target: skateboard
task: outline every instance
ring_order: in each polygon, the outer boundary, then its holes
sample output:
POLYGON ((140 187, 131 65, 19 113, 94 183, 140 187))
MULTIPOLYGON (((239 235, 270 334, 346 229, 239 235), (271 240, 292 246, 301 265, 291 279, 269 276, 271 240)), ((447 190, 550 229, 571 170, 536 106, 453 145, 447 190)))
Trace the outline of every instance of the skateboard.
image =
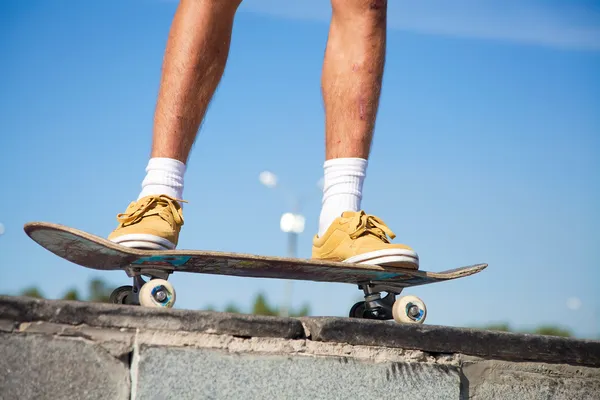
POLYGON ((320 261, 316 260, 265 256, 236 253, 193 250, 166 250, 160 251, 129 248, 80 230, 58 224, 42 222, 31 222, 24 225, 25 233, 41 246, 60 257, 81 266, 98 270, 123 270, 133 281, 132 285, 122 286, 114 290, 110 297, 111 303, 171 308, 176 300, 175 288, 168 280, 171 273, 180 272, 226 275, 244 277, 285 279, 355 284, 364 294, 364 301, 359 301, 350 308, 349 317, 383 320, 393 319, 397 322, 423 324, 427 314, 425 303, 419 298, 413 295, 396 298, 405 288, 461 278, 477 273, 486 268, 488 264, 477 264, 440 272, 433 272, 378 265, 320 261))

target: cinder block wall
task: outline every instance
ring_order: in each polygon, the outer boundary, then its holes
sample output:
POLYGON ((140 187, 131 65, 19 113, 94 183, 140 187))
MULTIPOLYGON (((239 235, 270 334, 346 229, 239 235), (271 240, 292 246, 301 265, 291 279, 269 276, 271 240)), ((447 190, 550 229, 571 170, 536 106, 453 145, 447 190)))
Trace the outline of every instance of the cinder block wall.
POLYGON ((419 326, 341 318, 281 318, 180 310, 162 310, 137 307, 0 296, 0 399, 295 399, 372 399, 600 399, 600 342, 424 325, 419 326))

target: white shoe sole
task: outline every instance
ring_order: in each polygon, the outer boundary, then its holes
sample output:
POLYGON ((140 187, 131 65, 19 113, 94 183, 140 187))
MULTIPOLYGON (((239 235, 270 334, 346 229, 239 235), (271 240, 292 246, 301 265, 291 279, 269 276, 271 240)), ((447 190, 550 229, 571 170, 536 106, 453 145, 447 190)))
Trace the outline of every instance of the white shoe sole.
POLYGON ((396 265, 400 267, 410 268, 414 268, 418 269, 419 263, 418 255, 414 251, 402 249, 387 249, 383 250, 379 250, 362 254, 348 258, 343 262, 351 263, 375 265, 396 265))
POLYGON ((129 234, 120 236, 111 240, 112 241, 120 245, 131 248, 154 250, 172 250, 177 246, 168 240, 161 237, 149 234, 129 234))

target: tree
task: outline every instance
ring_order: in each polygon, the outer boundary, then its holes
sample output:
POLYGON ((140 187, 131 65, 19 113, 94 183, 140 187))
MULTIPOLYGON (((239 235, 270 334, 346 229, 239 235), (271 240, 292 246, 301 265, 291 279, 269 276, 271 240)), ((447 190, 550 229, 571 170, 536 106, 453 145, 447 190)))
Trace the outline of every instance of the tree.
POLYGON ((510 332, 511 330, 508 323, 499 323, 497 324, 492 324, 484 327, 484 329, 493 331, 497 331, 510 332))
POLYGON ((522 333, 526 333, 551 336, 572 337, 572 333, 567 329, 555 326, 545 325, 540 326, 532 330, 514 330, 510 327, 508 323, 495 323, 497 324, 492 324, 482 327, 482 329, 496 331, 511 332, 522 333))
POLYGON ((80 297, 78 293, 77 289, 74 288, 69 290, 63 295, 62 299, 67 300, 76 300, 74 301, 80 300, 80 297))
POLYGON ((232 303, 230 303, 225 307, 224 312, 233 313, 241 313, 241 312, 238 306, 232 303))
POLYGON ((310 308, 308 304, 306 304, 298 311, 294 312, 289 315, 292 317, 301 317, 308 316, 310 313, 310 308))
MULTIPOLYGON (((278 316, 280 312, 279 308, 268 303, 266 297, 262 292, 256 295, 252 308, 247 313, 255 315, 278 316)), ((296 317, 307 316, 310 312, 310 308, 308 305, 304 305, 298 310, 292 310, 287 314, 291 317, 296 317)), ((236 313, 240 314, 244 313, 240 307, 234 303, 230 303, 222 310, 225 312, 236 313)), ((213 305, 208 305, 202 309, 208 311, 217 311, 213 305)))
POLYGON ((29 288, 24 289, 21 291, 21 295, 24 296, 30 297, 43 299, 44 297, 40 290, 35 287, 31 287, 29 288))
POLYGON ((106 303, 109 302, 109 298, 111 293, 113 289, 107 286, 107 284, 102 280, 98 278, 91 280, 89 286, 89 294, 88 301, 93 302, 102 302, 106 303))
MULTIPOLYGON (((261 293, 259 293, 256 298, 254 303, 253 310, 253 314, 257 315, 278 316, 280 312, 279 308, 269 305, 266 300, 265 296, 261 293)), ((289 317, 300 317, 309 315, 310 309, 308 305, 304 305, 300 310, 295 311, 290 309, 288 313, 289 317)))
POLYGON ((531 333, 533 333, 543 335, 554 336, 567 337, 571 337, 572 333, 568 330, 563 328, 550 326, 541 326, 537 328, 531 333))
POLYGON ((261 315, 274 316, 278 315, 278 308, 270 307, 267 303, 265 296, 261 293, 259 293, 256 298, 254 304, 253 308, 252 313, 256 315, 261 315))
MULTIPOLYGON (((113 289, 108 286, 102 279, 96 278, 90 281, 88 285, 88 295, 87 299, 82 298, 76 288, 68 289, 60 298, 64 300, 72 300, 96 302, 109 302, 109 296, 113 289)), ((45 297, 39 289, 35 287, 31 287, 21 290, 20 295, 30 297, 43 299, 45 297)))

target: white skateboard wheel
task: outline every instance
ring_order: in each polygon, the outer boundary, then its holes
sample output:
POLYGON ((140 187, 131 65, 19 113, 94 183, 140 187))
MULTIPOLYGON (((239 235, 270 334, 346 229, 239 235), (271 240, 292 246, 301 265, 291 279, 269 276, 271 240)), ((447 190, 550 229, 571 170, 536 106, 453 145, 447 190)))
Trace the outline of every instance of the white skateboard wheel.
POLYGON ((174 287, 167 280, 161 279, 152 279, 142 286, 139 293, 139 297, 140 305, 147 307, 157 307, 172 308, 175 302, 176 298, 174 287))
POLYGON ((427 309, 424 302, 419 298, 413 295, 409 295, 398 298, 394 303, 392 309, 392 315, 395 321, 401 323, 423 324, 426 318, 427 313, 427 309))

